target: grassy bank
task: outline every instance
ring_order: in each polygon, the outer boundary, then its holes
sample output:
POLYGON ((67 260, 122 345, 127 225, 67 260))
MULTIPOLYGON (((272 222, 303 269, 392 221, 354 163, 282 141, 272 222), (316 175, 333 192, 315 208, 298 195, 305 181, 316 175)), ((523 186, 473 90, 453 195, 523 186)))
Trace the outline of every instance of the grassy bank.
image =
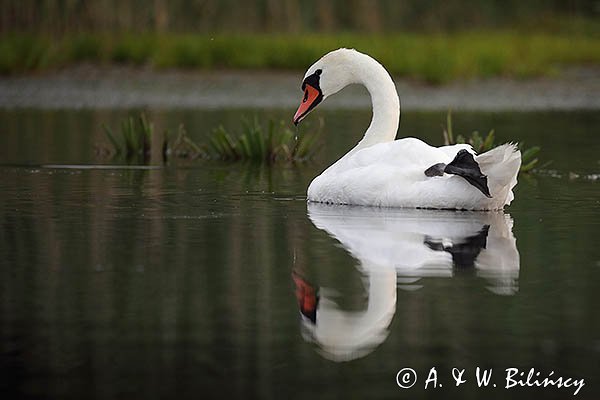
POLYGON ((380 60, 394 75, 412 77, 435 83, 445 82, 458 78, 501 76, 525 77, 551 74, 563 66, 578 65, 600 65, 600 37, 580 35, 549 33, 471 32, 450 34, 336 35, 267 35, 253 34, 240 36, 230 35, 215 36, 172 34, 163 35, 143 34, 89 34, 71 35, 60 38, 39 35, 13 34, 0 38, 0 74, 17 74, 58 68, 81 62, 105 64, 150 65, 157 68, 184 68, 209 70, 219 68, 252 69, 286 69, 303 70, 327 51, 341 47, 352 47, 370 54, 380 60))

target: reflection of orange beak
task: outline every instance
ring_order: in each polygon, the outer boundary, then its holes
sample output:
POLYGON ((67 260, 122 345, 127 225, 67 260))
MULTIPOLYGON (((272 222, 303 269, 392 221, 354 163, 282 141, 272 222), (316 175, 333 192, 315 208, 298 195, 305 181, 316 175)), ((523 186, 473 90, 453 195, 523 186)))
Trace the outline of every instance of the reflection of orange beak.
POLYGON ((308 84, 306 84, 305 89, 304 97, 300 105, 293 118, 293 123, 296 125, 319 103, 322 98, 322 94, 319 90, 308 84))
POLYGON ((318 299, 317 297, 315 288, 302 278, 301 276, 294 272, 291 273, 296 287, 295 293, 301 313, 308 318, 314 323, 316 322, 316 315, 318 299))

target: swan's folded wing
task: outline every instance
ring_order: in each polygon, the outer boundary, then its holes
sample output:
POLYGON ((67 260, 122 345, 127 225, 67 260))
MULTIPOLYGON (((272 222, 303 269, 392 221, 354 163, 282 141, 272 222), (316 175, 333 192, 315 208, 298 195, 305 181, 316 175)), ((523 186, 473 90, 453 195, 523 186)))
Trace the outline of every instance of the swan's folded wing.
POLYGON ((460 149, 465 148, 472 151, 469 145, 463 145, 447 146, 439 148, 431 146, 420 140, 415 138, 405 138, 403 139, 382 143, 360 150, 351 157, 350 161, 352 167, 363 167, 373 165, 382 165, 398 167, 406 167, 412 169, 416 168, 423 171, 432 165, 438 163, 449 163, 460 149))

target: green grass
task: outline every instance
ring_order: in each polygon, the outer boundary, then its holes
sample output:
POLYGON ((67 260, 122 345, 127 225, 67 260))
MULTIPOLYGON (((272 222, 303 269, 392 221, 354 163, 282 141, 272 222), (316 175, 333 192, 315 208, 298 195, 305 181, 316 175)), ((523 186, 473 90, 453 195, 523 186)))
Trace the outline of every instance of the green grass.
POLYGON ((326 52, 341 47, 352 47, 369 54, 381 61, 392 74, 419 79, 434 83, 441 83, 460 78, 503 76, 522 77, 552 74, 562 67, 572 65, 600 65, 600 36, 574 33, 543 33, 496 31, 481 31, 446 34, 413 33, 381 35, 339 34, 270 35, 260 34, 235 35, 155 34, 79 34, 55 38, 40 35, 20 34, 8 34, 0 38, 0 74, 14 74, 51 69, 81 62, 104 64, 114 63, 136 65, 145 64, 159 68, 217 69, 222 68, 251 69, 282 69, 303 70, 326 52))

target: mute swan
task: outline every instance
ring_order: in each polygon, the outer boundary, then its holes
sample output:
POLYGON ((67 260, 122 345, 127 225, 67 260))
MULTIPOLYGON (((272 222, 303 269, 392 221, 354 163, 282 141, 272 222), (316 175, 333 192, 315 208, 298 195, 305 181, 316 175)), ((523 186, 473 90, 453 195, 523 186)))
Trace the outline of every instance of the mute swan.
POLYGON ((351 84, 363 84, 370 93, 373 111, 372 120, 362 140, 345 155, 312 181, 308 189, 308 201, 313 202, 391 207, 482 210, 498 210, 511 203, 514 197, 512 189, 516 184, 522 156, 514 144, 505 144, 478 156, 468 144, 433 147, 416 138, 395 139, 400 117, 400 103, 395 86, 389 74, 381 64, 369 56, 352 49, 338 49, 327 54, 311 66, 305 74, 302 85, 304 97, 292 120, 296 125, 323 100, 351 84))

